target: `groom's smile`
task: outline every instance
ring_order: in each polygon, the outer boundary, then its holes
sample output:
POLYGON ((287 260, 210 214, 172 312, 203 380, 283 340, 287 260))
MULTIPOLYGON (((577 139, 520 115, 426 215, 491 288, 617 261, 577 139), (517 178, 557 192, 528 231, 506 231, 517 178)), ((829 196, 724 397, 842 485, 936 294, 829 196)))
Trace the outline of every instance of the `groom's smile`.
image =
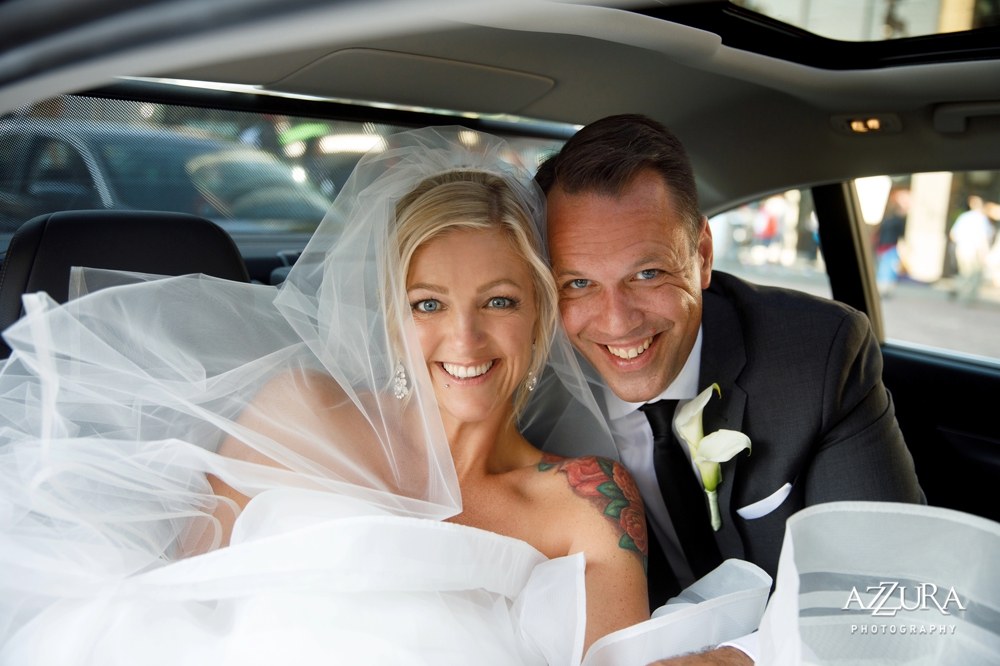
POLYGON ((642 354, 649 348, 655 337, 646 338, 642 343, 635 347, 627 346, 615 346, 607 345, 609 351, 615 356, 626 360, 633 359, 642 354))
POLYGON ((560 293, 560 312, 570 339, 619 397, 630 402, 642 402, 657 397, 680 372, 697 338, 701 320, 701 291, 709 285, 712 259, 711 235, 703 219, 696 243, 689 225, 677 214, 670 191, 658 174, 643 170, 617 195, 585 191, 569 194, 556 187, 548 196, 549 241, 554 274, 560 293))

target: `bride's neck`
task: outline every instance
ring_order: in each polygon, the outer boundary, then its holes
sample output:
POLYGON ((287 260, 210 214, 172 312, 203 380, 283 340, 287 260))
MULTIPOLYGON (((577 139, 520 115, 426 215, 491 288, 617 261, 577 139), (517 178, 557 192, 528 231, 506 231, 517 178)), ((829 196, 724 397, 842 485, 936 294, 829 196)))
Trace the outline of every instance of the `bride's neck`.
POLYGON ((448 415, 443 415, 446 433, 460 483, 466 482, 497 474, 501 474, 531 464, 530 455, 532 448, 521 436, 508 411, 499 411, 481 422, 461 422, 448 415))

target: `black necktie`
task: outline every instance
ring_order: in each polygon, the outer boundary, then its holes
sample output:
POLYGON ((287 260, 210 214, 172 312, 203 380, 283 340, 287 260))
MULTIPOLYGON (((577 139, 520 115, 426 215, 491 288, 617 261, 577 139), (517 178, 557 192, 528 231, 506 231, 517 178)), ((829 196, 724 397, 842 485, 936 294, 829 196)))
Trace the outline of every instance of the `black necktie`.
POLYGON ((687 560, 696 579, 705 575, 722 563, 722 558, 712 532, 704 491, 694 474, 691 464, 673 433, 672 422, 678 400, 663 400, 641 407, 651 426, 654 439, 653 462, 659 486, 673 525, 687 560))
POLYGON ((647 546, 648 550, 647 573, 647 588, 650 611, 654 610, 665 604, 669 599, 676 596, 681 592, 681 588, 673 571, 665 556, 656 536, 656 532, 649 523, 647 518, 647 546))

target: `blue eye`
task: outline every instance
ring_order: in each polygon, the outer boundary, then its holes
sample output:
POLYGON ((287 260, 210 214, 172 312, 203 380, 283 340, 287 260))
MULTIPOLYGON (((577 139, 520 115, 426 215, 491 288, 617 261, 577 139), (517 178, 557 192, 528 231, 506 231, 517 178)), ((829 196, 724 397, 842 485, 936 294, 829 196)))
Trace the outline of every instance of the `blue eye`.
POLYGON ((571 289, 580 289, 585 288, 590 285, 590 281, 585 279, 575 279, 568 284, 571 289))
POLYGON ((423 312, 434 312, 440 309, 441 305, 439 301, 432 299, 426 299, 413 304, 413 309, 423 312))
POLYGON ((648 280, 652 279, 658 275, 660 271, 656 269, 648 269, 641 271, 637 275, 638 280, 648 280))
POLYGON ((515 300, 505 297, 492 297, 488 303, 488 307, 500 309, 512 307, 515 304, 515 300))

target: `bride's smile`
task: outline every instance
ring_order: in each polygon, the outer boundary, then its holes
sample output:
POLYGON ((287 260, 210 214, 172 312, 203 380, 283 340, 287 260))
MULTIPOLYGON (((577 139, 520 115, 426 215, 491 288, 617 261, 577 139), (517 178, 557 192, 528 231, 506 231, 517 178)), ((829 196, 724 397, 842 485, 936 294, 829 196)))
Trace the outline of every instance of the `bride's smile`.
POLYGON ((454 230, 426 243, 414 253, 409 269, 407 291, 421 345, 446 426, 506 417, 511 411, 511 396, 528 371, 536 325, 536 311, 530 269, 500 232, 493 230, 454 230))

